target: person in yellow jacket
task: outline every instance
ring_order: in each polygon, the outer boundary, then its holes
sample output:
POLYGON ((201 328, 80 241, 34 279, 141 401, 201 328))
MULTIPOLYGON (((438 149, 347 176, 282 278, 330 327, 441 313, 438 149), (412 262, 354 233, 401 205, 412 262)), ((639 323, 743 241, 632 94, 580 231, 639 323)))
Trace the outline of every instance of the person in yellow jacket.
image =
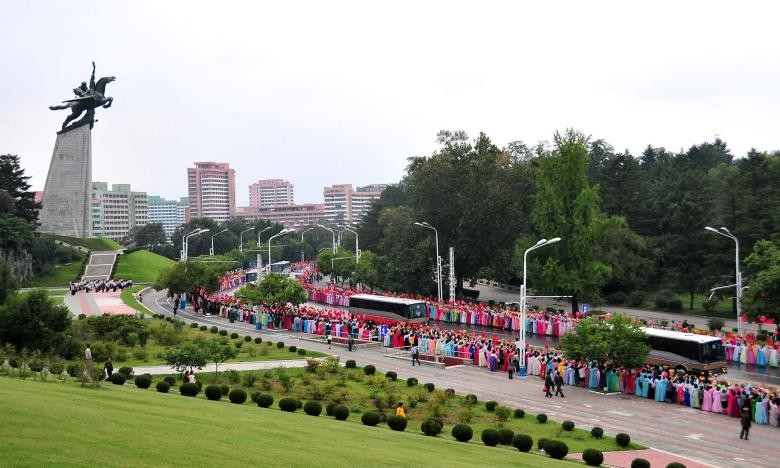
POLYGON ((404 408, 403 403, 399 403, 396 410, 396 415, 399 416, 403 417, 405 418, 406 416, 404 408))

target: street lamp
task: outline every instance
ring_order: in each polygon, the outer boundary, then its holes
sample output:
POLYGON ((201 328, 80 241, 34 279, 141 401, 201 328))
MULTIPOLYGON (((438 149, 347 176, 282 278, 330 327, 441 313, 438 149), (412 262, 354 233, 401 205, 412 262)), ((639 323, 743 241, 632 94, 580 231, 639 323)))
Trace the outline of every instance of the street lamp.
POLYGON ((278 233, 271 236, 268 240, 268 270, 270 274, 272 261, 271 258, 271 242, 274 238, 293 232, 292 230, 284 229, 278 233))
POLYGON ((257 245, 259 249, 260 244, 261 240, 260 242, 261 234, 264 232, 272 228, 272 226, 269 226, 265 228, 258 232, 257 237, 257 245))
POLYGON ((240 246, 239 248, 240 252, 243 252, 243 234, 250 231, 254 230, 254 228, 250 228, 245 230, 240 233, 240 246))
POLYGON ((355 249, 356 255, 356 262, 359 262, 360 258, 360 253, 358 235, 357 231, 354 230, 346 226, 343 225, 339 226, 339 227, 354 234, 356 238, 355 241, 356 245, 355 249))
POLYGON ((213 256, 214 254, 214 238, 223 233, 228 231, 228 229, 223 229, 223 230, 211 236, 211 243, 210 254, 208 255, 213 256))
POLYGON ((330 231, 332 235, 332 250, 333 254, 335 254, 337 250, 336 245, 336 235, 334 230, 325 226, 321 224, 317 224, 317 227, 330 231))
POLYGON ((310 227, 301 232, 301 262, 305 262, 305 255, 304 250, 305 252, 304 241, 304 234, 309 231, 315 229, 312 227, 310 227))
POLYGON ((742 278, 740 268, 739 245, 739 241, 725 226, 718 229, 708 226, 704 228, 709 231, 731 239, 735 242, 736 251, 735 256, 735 274, 736 280, 735 284, 736 292, 735 296, 736 298, 736 314, 738 329, 738 334, 742 336, 741 310, 742 278))
POLYGON ((527 286, 527 257, 528 253, 541 247, 555 243, 561 240, 560 236, 552 239, 541 239, 533 246, 525 250, 523 260, 523 282, 521 288, 521 299, 520 303, 521 311, 521 315, 520 354, 521 352, 520 366, 518 372, 519 376, 526 376, 526 358, 525 354, 526 342, 526 332, 527 286))
POLYGON ((442 297, 443 293, 442 287, 441 268, 441 258, 439 254, 439 249, 438 232, 436 228, 435 228, 427 222, 415 222, 414 224, 425 228, 433 230, 435 232, 436 252, 436 261, 437 281, 438 299, 440 303, 443 299, 442 297))
POLYGON ((183 236, 183 244, 182 253, 180 257, 185 262, 188 258, 188 244, 189 238, 204 233, 209 232, 209 229, 199 228, 183 236))

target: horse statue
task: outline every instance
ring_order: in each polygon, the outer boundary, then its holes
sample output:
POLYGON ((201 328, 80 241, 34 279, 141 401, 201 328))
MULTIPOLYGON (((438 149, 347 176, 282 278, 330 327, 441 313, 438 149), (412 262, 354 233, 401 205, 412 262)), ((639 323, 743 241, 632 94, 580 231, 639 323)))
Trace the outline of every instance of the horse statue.
POLYGON ((109 96, 105 96, 105 88, 108 83, 115 81, 115 76, 102 77, 95 83, 95 63, 92 61, 93 69, 89 86, 83 81, 79 87, 72 89, 77 98, 62 101, 63 105, 51 106, 48 109, 53 110, 71 109, 71 113, 65 120, 62 125, 63 131, 70 122, 78 118, 82 113, 86 112, 85 116, 74 124, 74 126, 89 123, 91 129, 95 121, 94 117, 95 113, 94 109, 98 107, 108 108, 112 106, 113 98, 109 96))

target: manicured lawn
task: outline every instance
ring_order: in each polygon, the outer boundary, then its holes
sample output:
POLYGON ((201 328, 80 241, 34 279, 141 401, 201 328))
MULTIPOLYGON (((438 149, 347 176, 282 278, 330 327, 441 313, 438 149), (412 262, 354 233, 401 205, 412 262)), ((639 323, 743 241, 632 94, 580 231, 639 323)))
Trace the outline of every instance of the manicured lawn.
POLYGON ((34 277, 23 286, 32 288, 41 287, 50 287, 67 286, 69 282, 79 280, 83 264, 87 259, 85 253, 81 261, 75 261, 65 265, 57 265, 51 273, 34 277))
POLYGON ((144 314, 148 314, 148 310, 137 301, 135 294, 146 287, 142 285, 134 285, 133 287, 124 289, 121 294, 120 297, 124 303, 130 306, 136 310, 144 314))
POLYGON ((131 279, 137 283, 150 283, 156 281, 161 271, 174 263, 174 261, 168 258, 146 250, 140 250, 124 255, 118 256, 118 262, 114 278, 131 279))
POLYGON ((259 408, 250 401, 243 405, 208 401, 201 395, 195 398, 183 397, 174 388, 170 394, 157 393, 153 388, 142 390, 129 383, 122 387, 106 384, 97 389, 83 388, 73 383, 50 383, 4 378, 0 390, 0 458, 5 466, 26 465, 156 466, 161 465, 199 466, 394 466, 441 466, 456 467, 491 466, 567 466, 572 462, 558 461, 536 454, 525 454, 510 448, 488 448, 479 442, 461 443, 454 441, 448 434, 433 438, 414 433, 392 431, 384 424, 374 427, 362 426, 354 413, 346 423, 327 416, 311 417, 302 412, 284 413, 275 406, 267 409, 259 408))
POLYGON ((109 238, 79 238, 67 236, 55 235, 54 238, 71 245, 76 246, 80 246, 95 251, 107 251, 118 250, 122 248, 121 245, 109 238))

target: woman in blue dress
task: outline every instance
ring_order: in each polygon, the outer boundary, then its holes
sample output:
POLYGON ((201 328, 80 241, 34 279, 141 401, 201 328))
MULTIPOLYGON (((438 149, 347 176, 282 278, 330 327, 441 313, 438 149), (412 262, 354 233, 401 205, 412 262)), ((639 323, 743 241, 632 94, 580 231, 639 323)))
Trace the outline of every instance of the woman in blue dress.
POLYGON ((662 402, 666 401, 665 400, 666 388, 669 383, 665 376, 656 382, 655 389, 655 401, 662 402))

